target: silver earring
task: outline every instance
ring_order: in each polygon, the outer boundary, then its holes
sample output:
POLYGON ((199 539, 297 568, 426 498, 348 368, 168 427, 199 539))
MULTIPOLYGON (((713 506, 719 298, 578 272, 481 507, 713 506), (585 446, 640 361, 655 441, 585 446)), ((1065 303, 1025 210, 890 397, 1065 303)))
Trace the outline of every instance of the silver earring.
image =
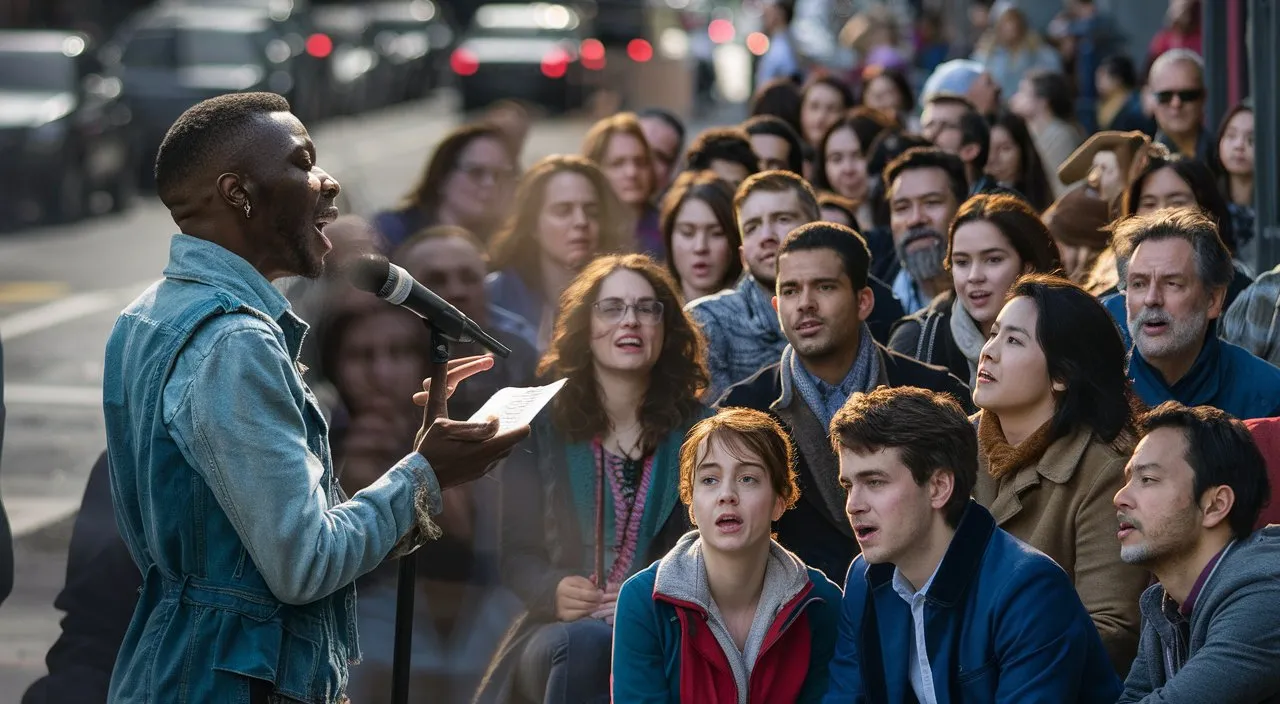
POLYGON ((246 200, 243 206, 244 211, 246 219, 251 218, 251 204, 246 200))

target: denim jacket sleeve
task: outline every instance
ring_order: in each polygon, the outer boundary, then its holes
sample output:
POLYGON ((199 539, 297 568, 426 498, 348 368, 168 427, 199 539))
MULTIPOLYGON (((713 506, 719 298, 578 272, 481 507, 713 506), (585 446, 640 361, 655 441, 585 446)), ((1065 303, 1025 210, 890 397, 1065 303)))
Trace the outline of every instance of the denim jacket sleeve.
POLYGON ((330 471, 310 446, 302 400, 306 393, 278 336, 264 321, 225 323, 226 317, 205 326, 180 354, 164 393, 166 422, 181 451, 209 486, 272 593, 285 604, 305 604, 321 599, 373 569, 392 553, 408 552, 440 533, 429 517, 441 510, 440 487, 427 461, 417 452, 408 455, 369 486, 339 505, 330 500, 330 471))

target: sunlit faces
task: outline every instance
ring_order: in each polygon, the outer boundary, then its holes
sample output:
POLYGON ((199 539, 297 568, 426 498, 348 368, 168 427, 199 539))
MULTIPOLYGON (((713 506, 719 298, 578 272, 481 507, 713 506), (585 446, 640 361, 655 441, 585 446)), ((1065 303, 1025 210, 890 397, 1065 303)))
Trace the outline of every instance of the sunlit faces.
POLYGON ((798 194, 791 188, 779 191, 756 190, 746 197, 739 206, 737 216, 742 238, 742 256, 744 265, 757 280, 771 287, 776 277, 776 254, 778 246, 790 231, 808 221, 798 194))
POLYGON ((1252 110, 1241 110, 1232 116, 1226 127, 1219 145, 1219 153, 1224 168, 1231 176, 1253 176, 1255 168, 1254 138, 1255 130, 1255 118, 1252 110))
POLYGON ((586 264, 595 254, 599 245, 600 225, 599 220, 600 198, 592 182, 584 175, 570 171, 563 171, 548 178, 544 190, 543 203, 538 219, 537 237, 543 258, 558 266, 576 269, 586 264))
POLYGON ((1011 417, 1051 417, 1054 409, 1053 383, 1049 376, 1047 358, 1037 336, 1039 311, 1031 297, 1016 297, 1004 306, 994 324, 990 335, 981 352, 973 398, 976 405, 994 413, 1011 417))
POLYGON ((653 287, 643 275, 627 269, 618 269, 604 279, 594 301, 591 316, 591 350, 596 370, 613 373, 648 374, 660 356, 664 340, 664 332, 662 304, 658 301, 653 287), (611 320, 610 309, 624 308, 620 319, 611 320), (651 315, 655 305, 658 312, 655 320, 651 315))
POLYGON ((890 198, 890 224, 895 244, 905 244, 906 251, 910 252, 929 246, 930 242, 917 242, 921 233, 929 233, 934 239, 942 241, 959 206, 953 193, 948 175, 942 168, 929 167, 904 170, 891 185, 890 198))
POLYGON ((813 360, 845 352, 855 343, 857 329, 869 314, 874 303, 873 296, 867 287, 855 293, 841 257, 830 248, 789 251, 779 259, 775 304, 784 334, 801 359, 813 360))
POLYGON ((985 171, 999 183, 1009 185, 1016 184, 1021 180, 1022 164, 1022 153, 1020 147, 1006 128, 999 125, 991 127, 989 155, 985 171))
POLYGON ((865 202, 868 189, 867 162, 861 143, 851 127, 839 129, 832 133, 826 142, 824 155, 827 180, 835 192, 858 203, 865 202))
POLYGON ((482 253, 472 242, 460 237, 439 237, 420 242, 404 256, 404 266, 413 277, 472 319, 483 320, 487 298, 484 283, 487 267, 482 253))
POLYGON ((829 85, 818 83, 811 86, 805 92, 801 106, 800 122, 804 140, 811 145, 818 145, 825 134, 838 120, 841 114, 849 107, 840 91, 829 85))
POLYGON ((752 134, 750 138, 752 149, 759 160, 759 167, 760 171, 773 170, 788 170, 790 166, 790 146, 786 139, 770 134, 752 134))
POLYGON ((692 300, 689 293, 697 293, 694 297, 711 294, 719 289, 729 268, 730 258, 737 255, 730 250, 729 239, 711 207, 705 202, 696 198, 687 198, 681 206, 675 217, 671 245, 672 261, 688 300, 692 300))
POLYGON ((257 129, 249 142, 249 172, 258 187, 249 201, 253 214, 248 226, 255 231, 255 240, 263 249, 255 263, 268 278, 292 275, 316 278, 324 271, 324 256, 332 249, 332 244, 322 230, 338 216, 334 202, 340 190, 338 182, 317 165, 315 147, 305 127, 292 113, 277 111, 255 125, 257 129))
POLYGON ((679 159, 680 135, 672 126, 662 119, 650 116, 640 118, 640 124, 653 158, 651 165, 654 173, 654 182, 660 188, 667 188, 675 174, 675 165, 679 159))
POLYGON ((1177 428, 1157 428, 1140 441, 1125 470, 1126 483, 1114 497, 1117 516, 1121 558, 1127 563, 1151 567, 1168 558, 1189 554, 1196 546, 1204 517, 1194 492, 1194 470, 1187 461, 1188 444, 1185 432, 1177 428))
POLYGON ((718 432, 706 438, 699 449, 699 459, 694 469, 691 514, 703 542, 704 549, 725 552, 758 549, 770 540, 772 522, 780 518, 785 509, 785 500, 773 490, 769 472, 763 465, 764 460, 748 449, 730 433, 718 432))
POLYGON ((839 455, 839 482, 846 491, 846 511, 864 559, 871 564, 889 563, 901 566, 903 562, 911 560, 928 538, 935 516, 935 510, 944 507, 950 497, 954 481, 951 472, 937 471, 922 486, 916 483, 909 468, 903 463, 900 448, 888 448, 864 454, 842 446, 839 455))
POLYGON ((515 167, 508 152, 499 140, 489 137, 481 137, 471 141, 461 152, 452 172, 445 181, 440 193, 440 207, 448 210, 459 225, 470 228, 497 221, 501 218, 515 177, 515 167))
POLYGON ((1168 208, 1195 206, 1198 202, 1190 185, 1171 168, 1165 167, 1156 170, 1147 175, 1140 186, 1141 196, 1136 210, 1136 214, 1145 214, 1168 208))
POLYGON ((647 203, 653 192, 654 175, 649 156, 647 145, 633 134, 618 132, 610 137, 600 166, 619 200, 632 207, 638 207, 647 203))
POLYGON ((1164 132, 1171 135, 1189 135, 1200 129, 1203 120, 1204 98, 1204 87, 1198 67, 1190 61, 1178 60, 1163 65, 1152 71, 1149 78, 1149 90, 1156 97, 1154 113, 1159 127, 1164 132))
POLYGON ((968 109, 962 102, 942 100, 932 102, 926 105, 922 113, 921 135, 943 151, 953 154, 959 155, 963 140, 961 121, 968 109))
POLYGON ((986 220, 972 220, 956 228, 953 237, 951 257, 951 273, 958 299, 984 334, 999 313, 1007 292, 1019 275, 1029 271, 1009 241, 996 225, 986 220))
POLYGON ((1216 318, 1221 312, 1223 293, 1208 290, 1199 278, 1193 246, 1186 240, 1176 236, 1163 239, 1145 241, 1134 251, 1126 273, 1126 298, 1128 326, 1132 339, 1145 360, 1158 360, 1182 356, 1199 349, 1211 319, 1216 318))

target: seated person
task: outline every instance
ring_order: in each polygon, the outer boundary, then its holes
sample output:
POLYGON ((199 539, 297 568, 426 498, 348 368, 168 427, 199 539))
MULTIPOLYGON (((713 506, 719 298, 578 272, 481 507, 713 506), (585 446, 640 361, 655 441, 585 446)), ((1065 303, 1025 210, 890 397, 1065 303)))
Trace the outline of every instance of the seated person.
POLYGON ((1128 483, 1115 495, 1122 560, 1151 570, 1158 581, 1141 596, 1142 626, 1137 657, 1125 682, 1119 703, 1194 702, 1237 704, 1280 701, 1280 611, 1274 607, 1280 595, 1280 527, 1253 528, 1261 508, 1270 499, 1270 485, 1262 455, 1245 425, 1220 410, 1206 406, 1190 408, 1168 401, 1142 417, 1142 437, 1124 473, 1128 483))
POLYGON ((798 500, 790 441, 779 425, 766 414, 748 409, 729 409, 694 425, 680 451, 680 494, 696 530, 685 535, 667 555, 623 584, 618 600, 614 634, 612 695, 616 702, 731 704, 742 702, 819 702, 827 689, 827 668, 833 652, 841 593, 837 586, 770 538, 771 524, 798 500))
POLYGON ((997 527, 991 513, 969 498, 976 477, 978 447, 975 429, 958 404, 948 396, 912 388, 883 388, 852 397, 833 419, 830 435, 840 459, 840 481, 847 491, 846 510, 862 551, 848 573, 827 703, 870 702, 1049 702, 1056 704, 1113 702, 1122 688, 1097 631, 1066 573, 1049 558, 997 527))

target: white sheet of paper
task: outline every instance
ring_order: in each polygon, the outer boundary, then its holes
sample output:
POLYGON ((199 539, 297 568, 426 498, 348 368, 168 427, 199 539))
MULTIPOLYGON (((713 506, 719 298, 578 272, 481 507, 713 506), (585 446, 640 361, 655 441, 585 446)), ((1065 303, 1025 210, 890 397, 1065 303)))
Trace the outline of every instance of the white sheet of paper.
POLYGON ((559 392, 567 380, 562 379, 548 385, 537 387, 506 387, 496 392, 469 420, 473 422, 485 421, 489 416, 498 416, 500 425, 499 432, 524 425, 529 424, 543 407, 559 392))

